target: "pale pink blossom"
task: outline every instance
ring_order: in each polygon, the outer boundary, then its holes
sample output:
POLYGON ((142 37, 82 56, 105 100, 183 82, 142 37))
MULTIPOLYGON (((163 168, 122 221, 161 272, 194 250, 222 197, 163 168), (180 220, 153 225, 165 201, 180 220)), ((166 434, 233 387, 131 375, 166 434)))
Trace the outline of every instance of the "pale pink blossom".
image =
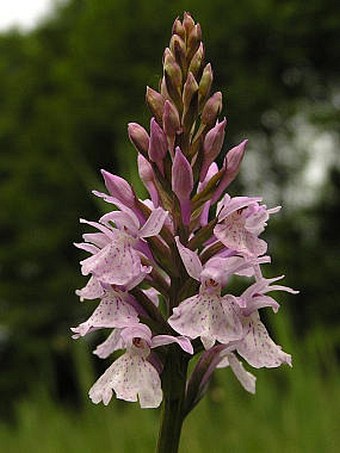
POLYGON ((193 354, 193 349, 189 340, 183 337, 175 337, 168 335, 157 335, 153 337, 150 329, 145 324, 138 324, 136 326, 125 328, 114 334, 110 339, 111 344, 102 345, 95 352, 102 357, 107 357, 107 346, 113 351, 122 346, 126 348, 126 352, 114 362, 96 382, 89 391, 89 395, 92 401, 97 404, 102 401, 106 406, 110 401, 114 391, 117 398, 133 402, 139 400, 141 408, 155 408, 159 406, 162 400, 163 395, 161 387, 161 380, 158 371, 148 360, 151 349, 172 343, 177 343, 186 353, 193 354))
POLYGON ((226 344, 232 341, 238 340, 244 336, 243 329, 237 309, 237 301, 235 296, 229 295, 221 296, 221 289, 226 283, 228 278, 235 272, 250 266, 242 258, 238 257, 220 258, 216 257, 211 259, 203 267, 198 255, 194 252, 184 247, 176 237, 178 249, 181 257, 189 276, 201 283, 199 293, 182 301, 178 306, 173 309, 173 313, 168 320, 171 327, 181 334, 193 339, 200 337, 205 349, 209 349, 214 345, 216 341, 226 344))
POLYGON ((168 213, 161 208, 154 209, 146 222, 141 227, 139 220, 132 210, 126 209, 125 212, 121 211, 114 211, 103 216, 99 222, 89 222, 81 219, 81 222, 86 223, 98 229, 101 232, 83 236, 85 243, 75 245, 81 248, 93 254, 81 262, 81 268, 83 276, 91 273, 101 284, 126 285, 132 286, 140 283, 151 270, 151 267, 142 265, 141 258, 141 253, 136 248, 138 241, 144 238, 159 234, 168 213))
POLYGON ((227 193, 218 205, 218 223, 214 229, 214 234, 218 240, 224 244, 229 249, 233 250, 246 256, 260 256, 266 253, 267 249, 267 243, 258 237, 265 229, 270 214, 277 213, 280 207, 269 209, 264 205, 260 205, 261 198, 257 197, 237 197, 231 198, 227 193))

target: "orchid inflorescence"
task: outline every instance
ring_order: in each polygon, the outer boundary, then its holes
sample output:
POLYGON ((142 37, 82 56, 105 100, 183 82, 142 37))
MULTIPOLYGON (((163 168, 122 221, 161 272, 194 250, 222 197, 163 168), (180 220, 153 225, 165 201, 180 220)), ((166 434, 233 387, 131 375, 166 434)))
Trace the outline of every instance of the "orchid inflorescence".
POLYGON ((227 119, 218 120, 222 105, 221 92, 211 93, 213 74, 210 63, 205 65, 200 26, 185 12, 183 20, 175 19, 170 42, 163 55, 163 74, 158 91, 147 87, 146 102, 152 114, 149 133, 138 123, 128 124, 128 136, 138 153, 137 161, 140 178, 149 193, 149 199, 140 200, 127 180, 103 170, 102 174, 108 193, 93 192, 112 206, 114 210, 104 215, 96 222, 80 220, 96 230, 83 235, 84 242, 75 245, 91 255, 81 261, 82 275, 90 277, 85 287, 76 291, 81 300, 100 299, 99 304, 89 319, 72 329, 75 339, 100 329, 111 331, 106 339, 93 353, 104 359, 117 351, 124 351, 109 367, 90 389, 89 395, 93 402, 108 404, 114 392, 117 398, 129 401, 139 401, 142 408, 156 408, 172 389, 171 378, 177 379, 176 360, 187 363, 198 355, 188 380, 186 376, 181 409, 183 417, 194 407, 206 391, 208 382, 216 368, 229 367, 244 388, 250 393, 255 393, 255 378, 244 366, 244 361, 254 368, 277 367, 284 363, 291 364, 291 356, 283 351, 270 337, 260 318, 259 310, 269 306, 276 313, 280 305, 268 294, 274 291, 297 292, 276 282, 284 276, 268 279, 262 275, 262 265, 270 262, 265 241, 259 237, 264 230, 271 215, 277 212, 281 207, 267 209, 259 197, 231 196, 225 192, 238 173, 245 150, 246 140, 228 151, 219 167, 215 161, 221 154, 227 119), (240 295, 230 294, 230 282, 239 279, 248 286, 240 295))

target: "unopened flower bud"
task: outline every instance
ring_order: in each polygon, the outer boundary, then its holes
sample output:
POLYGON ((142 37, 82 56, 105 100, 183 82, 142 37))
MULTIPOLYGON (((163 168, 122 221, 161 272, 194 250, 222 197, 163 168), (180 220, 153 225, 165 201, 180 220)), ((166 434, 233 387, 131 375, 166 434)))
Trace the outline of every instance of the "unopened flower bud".
POLYGON ((216 126, 209 131, 204 139, 204 143, 203 147, 204 153, 203 161, 200 174, 200 181, 203 181, 210 165, 220 153, 223 143, 225 134, 226 118, 221 122, 216 124, 216 126))
POLYGON ((176 108, 170 100, 166 100, 164 105, 163 122, 163 128, 167 138, 170 151, 173 151, 176 134, 180 129, 180 120, 178 112, 176 108))
POLYGON ((183 80, 182 72, 180 67, 173 56, 169 50, 170 53, 166 53, 164 61, 164 73, 167 91, 171 98, 177 103, 178 103, 180 99, 180 95, 182 88, 182 78, 183 80))
POLYGON ((183 113, 182 120, 183 124, 186 129, 190 129, 190 128, 194 121, 198 112, 198 86, 197 82, 195 78, 191 72, 189 72, 187 79, 184 85, 182 100, 183 98, 183 113))
POLYGON ((154 173, 151 165, 146 158, 145 158, 140 154, 139 153, 137 160, 139 176, 144 183, 149 182, 154 180, 154 173))
POLYGON ((141 126, 137 123, 132 122, 128 124, 128 135, 130 140, 137 150, 139 152, 145 155, 146 154, 148 153, 149 143, 149 136, 146 130, 141 126))
POLYGON ((162 128, 158 124, 154 118, 152 118, 150 124, 150 137, 148 154, 151 161, 155 162, 161 173, 164 175, 164 164, 163 162, 167 152, 167 141, 166 136, 162 128))
POLYGON ((213 176, 217 174, 219 170, 216 162, 212 162, 207 170, 206 174, 204 178, 198 185, 198 192, 202 191, 213 176))
POLYGON ((193 189, 194 184, 193 179, 192 167, 184 155, 179 147, 176 147, 174 159, 172 169, 172 187, 174 192, 179 198, 183 198, 188 197, 193 189))
POLYGON ((110 194, 115 198, 128 207, 133 208, 136 200, 136 196, 132 188, 128 182, 124 179, 116 175, 111 174, 111 173, 104 170, 100 170, 104 179, 105 185, 110 194))
POLYGON ((191 211, 190 206, 190 195, 193 189, 194 185, 193 175, 192 168, 190 164, 183 154, 180 148, 176 147, 174 159, 172 169, 172 187, 173 191, 176 195, 180 203, 183 221, 183 223, 187 225, 190 220, 191 211))
POLYGON ((185 29, 180 20, 178 19, 180 18, 176 18, 173 25, 172 30, 172 34, 176 34, 182 38, 184 41, 185 39, 185 29))
POLYGON ((209 98, 203 109, 202 114, 201 120, 203 124, 204 124, 211 127, 216 121, 218 116, 221 111, 222 107, 222 93, 217 91, 214 95, 209 98))
POLYGON ((190 61, 198 49, 201 41, 202 35, 201 28, 199 24, 196 24, 191 31, 188 37, 187 42, 187 60, 190 61))
POLYGON ((183 94, 183 100, 184 110, 188 110, 189 107, 193 96, 198 90, 198 85, 196 80, 194 76, 191 72, 189 72, 187 78, 187 79, 184 85, 183 94))
POLYGON ((146 101, 149 108, 151 112, 158 122, 160 125, 162 121, 163 112, 163 108, 165 100, 162 94, 159 93, 155 90, 149 87, 147 87, 146 94, 146 101))
POLYGON ((160 89, 161 95, 162 95, 164 99, 170 99, 169 93, 168 93, 166 85, 165 76, 163 76, 160 82, 160 89))
POLYGON ((187 37, 188 37, 195 25, 195 23, 190 13, 186 12, 184 12, 183 19, 183 25, 185 29, 187 37))
POLYGON ((145 159, 140 153, 137 160, 138 168, 139 175, 150 195, 154 205, 156 208, 159 204, 159 195, 155 183, 155 176, 152 167, 146 158, 145 159))
POLYGON ((212 203, 214 203, 219 199, 230 184, 236 177, 238 173, 240 168, 241 162, 243 158, 248 140, 244 140, 238 145, 229 150, 224 160, 223 164, 223 168, 224 172, 222 177, 212 199, 212 203))
POLYGON ((225 165, 227 172, 229 176, 229 180, 235 178, 240 168, 240 165, 244 155, 246 146, 248 142, 247 138, 240 143, 240 144, 229 150, 226 156, 226 165, 225 165))
POLYGON ((213 79, 213 74, 211 66, 211 64, 210 63, 205 66, 201 79, 199 83, 199 105, 200 109, 202 108, 204 103, 208 97, 210 93, 212 83, 213 79))
POLYGON ((171 38, 170 43, 170 47, 171 51, 175 58, 178 64, 182 67, 184 67, 186 60, 186 48, 184 40, 179 36, 175 33, 171 38))
POLYGON ((204 47, 202 42, 201 42, 199 47, 192 59, 189 68, 189 72, 194 73, 192 74, 196 77, 195 78, 199 76, 201 72, 204 59, 204 47))
POLYGON ((163 53, 163 63, 164 65, 167 61, 168 64, 171 64, 175 62, 175 57, 172 51, 169 47, 166 47, 163 53))

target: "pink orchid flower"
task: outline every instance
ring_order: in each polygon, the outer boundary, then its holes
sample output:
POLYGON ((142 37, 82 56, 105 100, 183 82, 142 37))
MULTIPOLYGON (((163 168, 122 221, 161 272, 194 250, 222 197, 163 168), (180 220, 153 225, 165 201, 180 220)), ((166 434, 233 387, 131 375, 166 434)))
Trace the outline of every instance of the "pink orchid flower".
POLYGON ((88 224, 98 229, 100 233, 84 234, 83 236, 85 243, 74 245, 89 252, 93 255, 80 262, 83 276, 91 273, 101 284, 126 285, 133 287, 140 283, 151 270, 151 267, 142 265, 141 260, 141 252, 135 248, 139 240, 149 237, 157 235, 160 231, 168 214, 164 209, 160 208, 153 210, 149 217, 142 227, 137 217, 132 210, 125 208, 125 211, 114 211, 103 216, 99 222, 91 222, 81 219, 81 222, 88 224), (117 228, 110 226, 113 222, 117 228))
POLYGON ((177 246, 181 257, 189 276, 201 283, 199 293, 181 302, 174 310, 168 321, 171 327, 181 334, 193 339, 200 337, 205 349, 211 348, 217 341, 225 344, 242 338, 244 334, 242 324, 237 309, 237 300, 235 296, 229 295, 221 296, 221 291, 232 274, 252 266, 242 258, 236 256, 224 258, 215 257, 211 259, 203 266, 197 253, 185 248, 180 242, 176 237, 177 246))
POLYGON ((156 368, 148 360, 151 349, 161 346, 173 343, 177 343, 186 353, 193 354, 193 349, 191 343, 186 337, 175 337, 168 335, 157 335, 153 337, 150 329, 145 324, 139 324, 135 326, 124 328, 116 334, 114 339, 111 338, 111 347, 115 348, 123 346, 127 351, 115 361, 95 383, 89 391, 89 395, 92 401, 97 404, 102 401, 106 405, 110 402, 114 390, 118 399, 134 402, 138 400, 142 408, 155 408, 159 406, 162 400, 163 396, 160 377, 156 368))
POLYGON ((231 198, 227 193, 218 205, 218 223, 214 229, 214 233, 217 239, 230 249, 238 252, 246 256, 260 256, 266 253, 267 247, 267 243, 258 237, 265 229, 270 214, 278 212, 282 208, 279 206, 268 210, 265 205, 258 204, 262 199, 259 197, 237 197, 231 198))

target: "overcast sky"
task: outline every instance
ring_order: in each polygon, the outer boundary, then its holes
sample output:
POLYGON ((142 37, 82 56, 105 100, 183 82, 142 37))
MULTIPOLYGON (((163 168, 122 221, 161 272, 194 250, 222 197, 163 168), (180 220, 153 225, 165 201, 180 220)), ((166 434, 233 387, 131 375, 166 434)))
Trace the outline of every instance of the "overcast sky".
POLYGON ((52 0, 0 0, 0 31, 4 31, 13 26, 19 26, 20 28, 27 29, 34 27, 35 23, 48 12, 51 6, 55 2, 52 0))

